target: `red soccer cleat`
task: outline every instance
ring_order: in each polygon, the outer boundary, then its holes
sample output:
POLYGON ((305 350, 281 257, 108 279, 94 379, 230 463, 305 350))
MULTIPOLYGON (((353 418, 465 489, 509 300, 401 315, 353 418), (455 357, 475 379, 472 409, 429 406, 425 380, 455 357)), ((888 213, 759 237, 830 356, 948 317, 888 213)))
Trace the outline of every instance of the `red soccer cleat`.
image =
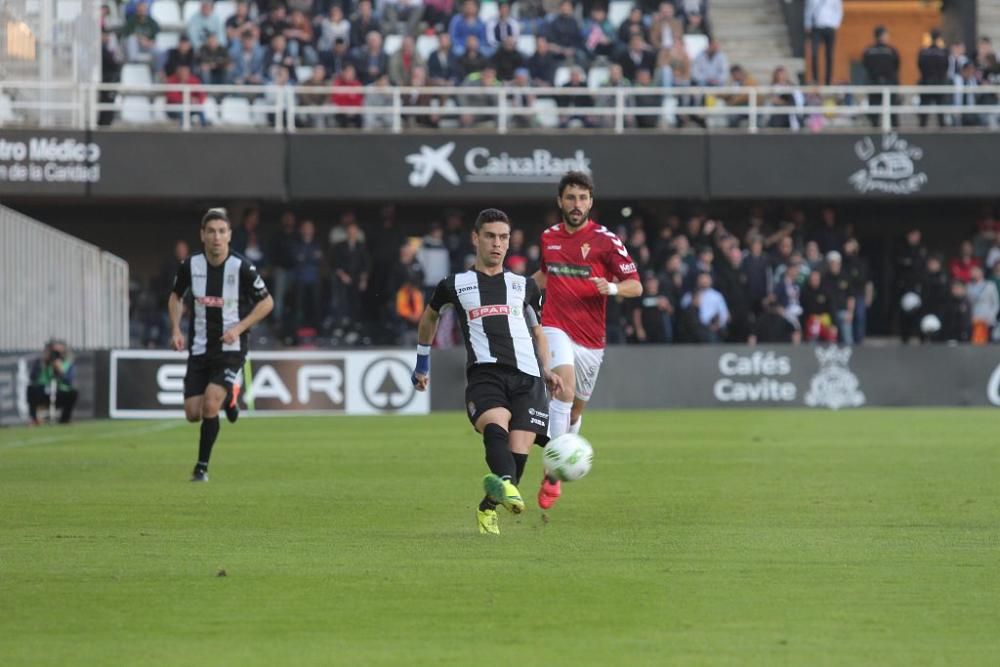
POLYGON ((561 481, 550 482, 547 477, 543 477, 542 483, 538 493, 538 503, 540 508, 544 510, 550 509, 555 503, 561 495, 561 481))

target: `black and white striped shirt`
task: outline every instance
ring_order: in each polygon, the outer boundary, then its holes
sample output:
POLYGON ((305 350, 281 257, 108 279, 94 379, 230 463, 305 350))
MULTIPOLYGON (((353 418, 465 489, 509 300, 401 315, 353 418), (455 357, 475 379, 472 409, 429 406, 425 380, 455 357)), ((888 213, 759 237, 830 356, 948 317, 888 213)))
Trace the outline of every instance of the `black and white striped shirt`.
POLYGON ((530 329, 539 323, 540 291, 533 279, 506 271, 492 276, 473 270, 461 273, 450 275, 439 283, 428 305, 437 312, 449 305, 455 307, 462 329, 468 355, 468 367, 478 364, 497 364, 507 366, 536 377, 541 375, 530 329))
POLYGON ((178 297, 186 298, 190 314, 188 345, 190 354, 195 356, 228 353, 247 354, 247 332, 242 333, 238 342, 226 344, 221 339, 224 332, 236 324, 249 313, 256 304, 269 295, 263 280, 253 264, 239 254, 231 253, 220 266, 212 266, 203 253, 197 253, 184 261, 178 269, 172 290, 178 297))

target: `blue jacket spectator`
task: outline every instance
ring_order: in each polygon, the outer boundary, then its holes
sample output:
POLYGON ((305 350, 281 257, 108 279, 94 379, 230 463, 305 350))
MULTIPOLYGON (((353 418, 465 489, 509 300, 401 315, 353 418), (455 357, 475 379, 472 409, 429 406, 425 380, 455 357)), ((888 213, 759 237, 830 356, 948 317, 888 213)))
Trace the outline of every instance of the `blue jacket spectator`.
POLYGON ((462 6, 462 12, 454 16, 451 20, 448 31, 451 37, 453 54, 460 57, 465 53, 465 45, 469 36, 474 36, 478 39, 483 52, 487 57, 491 55, 493 50, 489 50, 485 24, 478 17, 479 6, 476 0, 465 0, 462 6))

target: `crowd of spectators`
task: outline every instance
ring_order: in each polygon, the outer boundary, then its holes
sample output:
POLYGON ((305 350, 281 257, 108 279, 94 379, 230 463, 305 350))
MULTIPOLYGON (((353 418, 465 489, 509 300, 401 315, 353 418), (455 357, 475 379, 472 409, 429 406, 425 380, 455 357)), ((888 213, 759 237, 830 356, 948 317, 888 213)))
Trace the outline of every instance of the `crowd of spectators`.
MULTIPOLYGON (((822 208, 814 220, 799 208, 777 221, 759 207, 751 209, 747 219, 729 223, 701 214, 668 216, 655 220, 634 213, 613 226, 636 261, 645 287, 642 298, 609 300, 608 343, 676 343, 837 342, 848 345, 862 343, 868 333, 869 312, 879 284, 894 326, 905 342, 969 341, 980 344, 1000 341, 1000 221, 984 217, 974 238, 961 242, 952 256, 926 250, 919 228, 910 230, 891 253, 867 256, 850 225, 843 225, 832 207, 822 208), (889 262, 889 283, 875 279, 872 267, 880 274, 889 262)), ((353 210, 343 211, 328 229, 288 211, 262 229, 260 212, 252 207, 237 217, 232 246, 259 266, 275 299, 275 311, 261 330, 272 345, 410 344, 415 341, 417 321, 436 284, 449 273, 472 266, 471 219, 460 209, 451 209, 424 229, 399 226, 395 206, 382 207, 378 220, 361 223, 353 210)), ((165 300, 178 265, 191 252, 187 242, 180 241, 158 275, 136 280, 133 297, 133 336, 137 345, 162 348, 166 342, 165 300)), ((539 231, 558 221, 556 210, 536 218, 542 224, 536 229, 514 228, 506 263, 508 270, 529 276, 539 268, 539 231)), ((448 347, 460 341, 453 316, 447 315, 441 325, 437 344, 448 347)))
MULTIPOLYGON (((266 97, 294 94, 299 106, 327 108, 325 113, 304 113, 287 120, 304 127, 388 127, 387 114, 366 113, 365 107, 385 106, 389 98, 377 89, 392 86, 461 86, 471 88, 467 95, 444 97, 415 92, 404 97, 404 106, 494 105, 497 98, 480 90, 506 87, 629 88, 631 106, 658 107, 665 100, 657 93, 643 95, 635 89, 683 86, 753 86, 759 83, 788 88, 758 101, 788 110, 759 120, 763 126, 818 130, 830 124, 853 123, 855 118, 821 113, 795 113, 798 108, 857 103, 850 96, 824 95, 800 88, 804 74, 777 67, 760 83, 741 63, 731 63, 722 46, 712 37, 707 0, 639 0, 627 14, 610 16, 607 1, 523 0, 481 3, 476 0, 222 0, 205 0, 180 24, 160 25, 167 4, 179 9, 178 0, 123 0, 112 25, 107 4, 103 42, 104 80, 118 82, 123 63, 148 65, 153 82, 272 86, 266 97), (332 93, 303 88, 334 85, 358 89, 356 93, 332 93)), ((989 36, 980 38, 972 55, 962 43, 947 44, 938 30, 930 32, 918 56, 921 85, 952 85, 954 92, 920 95, 920 104, 988 105, 996 102, 995 96, 974 90, 985 84, 1000 83, 1000 65, 989 36)), ((705 125, 704 117, 682 113, 692 104, 747 106, 748 95, 725 94, 695 99, 685 94, 669 98, 677 105, 663 115, 629 115, 627 123, 634 127, 705 125)), ((862 59, 864 78, 853 83, 898 84, 900 60, 889 30, 880 26, 862 59)), ((612 117, 589 114, 588 109, 614 101, 583 94, 557 97, 559 125, 609 126, 612 117)), ((493 117, 450 117, 445 112, 407 116, 407 125, 421 127, 493 124, 493 117)), ((1000 113, 937 114, 938 125, 993 126, 1000 124, 1000 113)), ((829 58, 836 28, 808 23, 814 54, 823 40, 829 58)), ((535 101, 530 95, 510 95, 510 108, 528 108, 535 101)), ((738 111, 720 121, 735 127, 747 121, 738 111)), ((528 114, 514 116, 514 125, 532 125, 539 119, 528 114)), ((830 80, 831 62, 827 61, 823 83, 848 83, 830 80)), ((872 94, 869 104, 881 105, 881 95, 872 94)), ((928 114, 917 114, 922 127, 930 120, 928 114)), ((113 123, 113 114, 104 113, 100 122, 113 123)), ((205 93, 198 91, 193 102, 203 102, 205 93)), ((880 124, 880 115, 870 114, 871 123, 880 124)), ((165 102, 179 104, 179 92, 165 102)), ((813 76, 820 77, 815 57, 813 76)))

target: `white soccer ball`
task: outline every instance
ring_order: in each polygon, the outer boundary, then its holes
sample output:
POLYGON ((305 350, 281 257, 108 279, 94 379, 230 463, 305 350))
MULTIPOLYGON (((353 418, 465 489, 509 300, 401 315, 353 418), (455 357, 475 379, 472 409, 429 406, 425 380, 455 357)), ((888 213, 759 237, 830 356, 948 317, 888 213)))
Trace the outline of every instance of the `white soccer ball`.
POLYGON ((584 477, 591 469, 594 454, 591 444, 584 438, 579 435, 571 433, 567 433, 550 441, 544 449, 543 464, 546 474, 562 481, 575 481, 584 477))

